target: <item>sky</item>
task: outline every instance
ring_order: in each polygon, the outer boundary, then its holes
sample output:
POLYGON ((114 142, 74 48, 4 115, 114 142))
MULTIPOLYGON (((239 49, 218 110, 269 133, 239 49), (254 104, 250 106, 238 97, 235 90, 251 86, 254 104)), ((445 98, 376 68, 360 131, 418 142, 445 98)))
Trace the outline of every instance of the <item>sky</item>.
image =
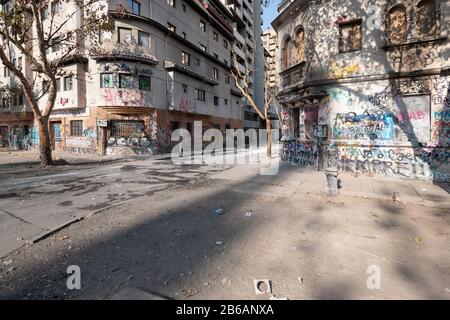
POLYGON ((264 13, 263 18, 264 22, 263 29, 264 31, 271 27, 271 22, 276 18, 277 14, 277 7, 281 0, 272 0, 269 7, 263 9, 264 13))

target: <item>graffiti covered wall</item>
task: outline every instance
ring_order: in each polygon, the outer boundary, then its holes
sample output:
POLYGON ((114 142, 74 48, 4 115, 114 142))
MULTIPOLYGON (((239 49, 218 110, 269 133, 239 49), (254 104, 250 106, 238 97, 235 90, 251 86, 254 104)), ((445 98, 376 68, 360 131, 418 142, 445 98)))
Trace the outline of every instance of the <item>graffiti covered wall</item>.
POLYGON ((450 175, 449 156, 450 152, 449 125, 449 103, 450 92, 449 81, 444 77, 437 76, 413 81, 403 81, 392 83, 378 83, 365 88, 346 87, 330 88, 330 117, 332 121, 332 133, 331 142, 338 150, 338 163, 341 170, 373 174, 379 174, 409 178, 430 179, 437 181, 450 181, 450 175))

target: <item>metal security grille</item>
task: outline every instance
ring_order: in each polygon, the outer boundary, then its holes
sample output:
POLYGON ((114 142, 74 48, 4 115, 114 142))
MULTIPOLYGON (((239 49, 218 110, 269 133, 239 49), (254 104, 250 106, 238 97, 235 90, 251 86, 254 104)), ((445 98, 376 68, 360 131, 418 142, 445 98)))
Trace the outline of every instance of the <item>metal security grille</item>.
POLYGON ((111 120, 111 136, 114 137, 128 138, 131 137, 141 137, 145 135, 144 128, 144 121, 128 120, 111 120))

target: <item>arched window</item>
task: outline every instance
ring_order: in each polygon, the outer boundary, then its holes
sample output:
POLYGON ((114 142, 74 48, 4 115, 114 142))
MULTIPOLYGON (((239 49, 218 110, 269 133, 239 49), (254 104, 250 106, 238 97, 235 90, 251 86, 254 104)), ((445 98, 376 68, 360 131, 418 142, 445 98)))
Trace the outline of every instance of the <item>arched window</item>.
POLYGON ((282 49, 282 63, 283 69, 285 69, 291 66, 291 56, 292 58, 291 49, 291 38, 289 37, 287 37, 284 41, 282 49))
POLYGON ((436 8, 436 4, 434 0, 424 0, 419 3, 417 7, 416 18, 416 32, 418 37, 422 39, 430 37, 435 36, 437 29, 436 8))
POLYGON ((305 36, 304 30, 303 28, 299 28, 296 33, 295 35, 296 53, 296 62, 299 63, 303 61, 305 57, 304 55, 305 43, 305 36))
POLYGON ((407 38, 407 28, 408 30, 407 17, 406 8, 400 5, 392 8, 389 12, 389 23, 388 27, 389 37, 390 43, 395 44, 400 44, 406 42, 407 38))

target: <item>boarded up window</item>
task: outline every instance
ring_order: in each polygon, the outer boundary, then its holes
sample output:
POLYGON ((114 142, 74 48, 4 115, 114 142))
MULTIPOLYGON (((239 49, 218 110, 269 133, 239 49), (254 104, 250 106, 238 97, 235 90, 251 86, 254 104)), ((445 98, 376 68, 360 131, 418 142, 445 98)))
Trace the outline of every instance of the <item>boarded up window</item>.
POLYGON ((419 95, 417 96, 397 96, 395 100, 394 117, 395 115, 395 139, 398 141, 420 142, 425 143, 430 141, 430 95, 419 95))
POLYGON ((416 19, 416 23, 417 33, 420 38, 425 38, 435 36, 437 27, 436 24, 436 6, 434 0, 426 0, 421 2, 420 2, 417 8, 416 19))
POLYGON ((352 22, 340 24, 339 52, 343 53, 361 50, 362 46, 362 25, 360 20, 352 22))
POLYGON ((303 61, 304 59, 304 52, 305 42, 304 35, 304 31, 302 28, 297 31, 295 40, 296 42, 296 62, 299 63, 303 61))
POLYGON ((389 34, 389 39, 392 44, 400 44, 406 42, 407 38, 407 16, 405 7, 401 6, 396 6, 390 10, 389 15, 389 24, 388 28, 389 34))
POLYGON ((283 61, 282 62, 283 68, 288 68, 291 64, 291 38, 287 38, 284 43, 283 46, 282 51, 282 57, 283 61))

